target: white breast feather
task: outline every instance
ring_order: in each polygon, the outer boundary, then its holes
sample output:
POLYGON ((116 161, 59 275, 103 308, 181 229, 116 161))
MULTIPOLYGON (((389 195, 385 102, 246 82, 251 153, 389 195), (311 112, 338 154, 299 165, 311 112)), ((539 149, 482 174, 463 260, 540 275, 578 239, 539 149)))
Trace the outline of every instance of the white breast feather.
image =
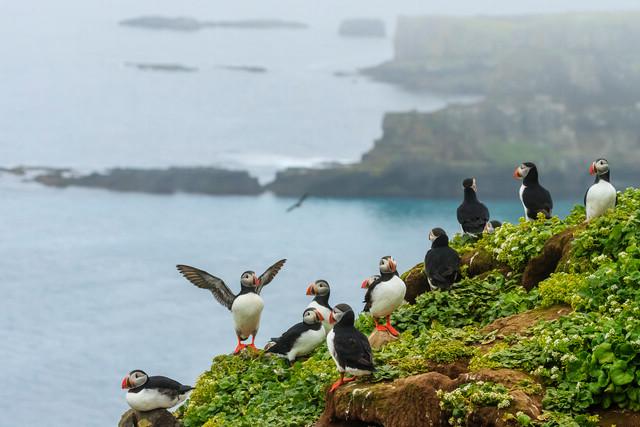
POLYGON ((335 335, 335 331, 331 330, 328 334, 326 340, 327 345, 329 352, 333 359, 339 372, 344 372, 344 369, 339 365, 336 352, 335 351, 334 341, 335 335))
POLYGON ((294 361, 297 357, 306 355, 312 352, 316 347, 322 343, 326 336, 324 328, 322 326, 317 330, 310 330, 303 332, 294 344, 291 350, 287 353, 287 357, 290 361, 294 361))
POLYGON ((234 301, 231 309, 233 316, 236 333, 240 335, 242 339, 245 339, 257 331, 259 327, 261 314, 264 306, 262 298, 257 293, 249 293, 238 296, 234 301))
POLYGON ((586 201, 586 214, 587 220, 602 215, 609 209, 615 207, 616 197, 616 191, 612 184, 601 179, 598 183, 592 185, 587 192, 586 201))
POLYGON ((519 197, 521 201, 524 210, 524 214, 525 220, 530 220, 527 213, 527 208, 525 204, 523 199, 523 195, 524 191, 526 188, 524 184, 522 184, 519 190, 519 197))
POLYGON ((398 276, 394 276, 389 280, 376 285, 372 293, 372 303, 369 311, 373 317, 384 317, 391 314, 394 310, 402 304, 406 293, 406 285, 398 276))
POLYGON ((172 398, 165 394, 161 393, 156 389, 146 389, 146 388, 136 393, 128 392, 126 395, 127 402, 131 408, 140 411, 149 411, 154 409, 163 408, 168 409, 182 402, 186 399, 188 393, 185 393, 175 398, 172 398))

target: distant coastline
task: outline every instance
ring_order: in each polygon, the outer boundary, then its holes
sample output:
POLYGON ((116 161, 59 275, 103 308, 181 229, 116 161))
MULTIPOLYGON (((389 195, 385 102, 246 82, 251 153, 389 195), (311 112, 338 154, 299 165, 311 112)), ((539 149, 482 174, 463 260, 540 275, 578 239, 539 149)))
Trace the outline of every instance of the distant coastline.
MULTIPOLYGON (((449 198, 459 195, 462 178, 477 177, 482 197, 493 198, 511 197, 514 186, 510 173, 519 162, 534 161, 539 167, 542 183, 547 185, 555 197, 574 197, 582 193, 590 181, 587 164, 599 157, 607 157, 612 167, 612 181, 618 189, 637 185, 640 175, 637 166, 640 162, 640 69, 629 64, 640 64, 640 53, 633 44, 640 36, 640 13, 572 13, 523 17, 403 17, 398 22, 393 59, 379 66, 366 69, 363 73, 388 83, 402 85, 415 91, 427 90, 455 94, 472 93, 483 97, 472 105, 454 105, 429 113, 412 111, 387 113, 383 120, 383 134, 358 162, 307 168, 290 168, 279 171, 272 182, 262 185, 247 172, 229 171, 216 168, 118 169, 81 176, 67 172, 43 173, 35 180, 45 185, 60 187, 79 186, 124 191, 171 193, 178 191, 207 194, 258 194, 268 191, 280 196, 296 197, 305 193, 326 197, 386 197, 449 198), (529 40, 532 49, 522 49, 522 40, 529 40), (465 42, 471 39, 477 41, 474 47, 465 42)), ((125 21, 121 24, 161 29, 165 27, 187 31, 214 24, 183 18, 144 17, 125 21)), ((304 24, 278 21, 241 21, 232 25, 265 27, 300 27, 304 24)), ((267 72, 261 66, 220 66, 231 70, 255 73, 267 72)), ((153 69, 186 71, 174 64, 146 64, 153 69)))
POLYGON ((309 28, 307 24, 300 22, 275 19, 237 20, 202 21, 194 18, 186 17, 171 17, 155 15, 147 15, 123 20, 118 23, 122 26, 150 30, 162 30, 188 32, 193 32, 205 29, 236 29, 259 30, 274 30, 278 29, 297 30, 309 28))

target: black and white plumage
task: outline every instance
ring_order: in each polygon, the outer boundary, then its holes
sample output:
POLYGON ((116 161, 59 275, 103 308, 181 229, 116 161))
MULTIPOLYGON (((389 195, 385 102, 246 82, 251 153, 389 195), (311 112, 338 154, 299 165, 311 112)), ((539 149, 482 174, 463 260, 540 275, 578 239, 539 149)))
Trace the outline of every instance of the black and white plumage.
POLYGON ((460 270, 460 258, 457 252, 448 245, 449 241, 447 234, 442 228, 433 228, 429 235, 429 240, 432 242, 432 246, 425 256, 424 267, 428 282, 432 291, 437 290, 449 290, 453 284, 461 279, 460 270))
POLYGON ((608 161, 600 157, 590 165, 589 171, 591 175, 595 175, 595 182, 589 188, 585 194, 584 200, 586 211, 586 217, 587 221, 593 218, 603 215, 607 210, 615 207, 617 203, 617 192, 615 188, 610 182, 610 169, 608 161))
POLYGON ((131 408, 138 411, 150 411, 156 409, 168 409, 186 400, 188 394, 194 387, 183 385, 176 381, 163 376, 148 376, 143 370, 133 370, 122 380, 122 389, 127 389, 126 400, 131 408))
POLYGON ((530 220, 536 220, 538 213, 543 213, 548 220, 552 216, 553 202, 550 193, 543 187, 539 183, 538 171, 536 165, 530 162, 525 162, 518 166, 515 170, 513 175, 515 179, 520 179, 523 181, 519 191, 519 196, 524 208, 525 214, 525 219, 530 220))
POLYGON ((273 345, 269 346, 265 351, 283 356, 291 363, 295 361, 297 357, 308 355, 326 339, 326 333, 323 324, 324 317, 320 311, 314 308, 307 308, 303 314, 303 321, 289 328, 283 335, 278 338, 272 338, 273 345))
POLYGON ((346 304, 339 304, 334 307, 330 316, 331 323, 334 323, 334 328, 328 333, 326 338, 328 350, 332 357, 341 376, 340 380, 336 381, 332 386, 330 391, 332 392, 344 383, 352 381, 359 376, 369 375, 375 371, 371 347, 366 336, 354 327, 355 315, 350 306, 346 304), (347 379, 344 378, 346 373, 354 376, 347 379))
POLYGON ((264 305, 263 300, 260 295, 261 290, 274 279, 287 260, 283 259, 270 266, 259 278, 254 271, 245 271, 241 276, 241 291, 236 296, 221 279, 214 276, 203 270, 185 265, 178 265, 177 268, 188 281, 200 288, 210 290, 216 300, 232 312, 238 343, 234 353, 238 352, 246 347, 242 342, 251 336, 252 340, 249 346, 255 349, 255 337, 259 328, 261 315, 264 305))
POLYGON ((306 291, 306 295, 314 295, 314 299, 309 303, 308 308, 313 308, 318 310, 322 315, 324 319, 323 326, 327 333, 332 327, 329 319, 332 308, 329 303, 330 291, 330 285, 326 280, 320 279, 309 285, 306 291))
POLYGON ((488 208, 481 202, 477 199, 477 186, 475 178, 468 178, 463 181, 464 195, 463 201, 457 209, 457 217, 458 221, 461 225, 463 232, 474 235, 480 235, 484 230, 486 225, 489 221, 490 215, 488 208))
POLYGON ((397 337, 398 332, 390 323, 390 315, 403 303, 406 292, 406 285, 397 272, 397 265, 394 259, 390 256, 386 256, 380 259, 379 267, 380 275, 373 276, 367 279, 363 282, 361 287, 367 289, 364 300, 365 305, 363 311, 370 312, 375 324, 377 330, 386 331, 397 337), (378 324, 378 318, 386 318, 386 325, 378 324))

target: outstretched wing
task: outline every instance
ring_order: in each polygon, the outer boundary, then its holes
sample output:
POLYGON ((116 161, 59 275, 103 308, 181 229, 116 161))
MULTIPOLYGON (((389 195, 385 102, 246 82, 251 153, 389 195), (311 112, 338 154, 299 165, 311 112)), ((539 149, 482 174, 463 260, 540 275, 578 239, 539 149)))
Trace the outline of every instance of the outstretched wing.
POLYGON ((217 301, 230 310, 236 295, 230 290, 222 279, 213 276, 205 271, 186 265, 177 265, 177 268, 186 279, 199 288, 210 290, 217 301))
POLYGON ((259 277, 260 283, 256 290, 257 293, 260 294, 263 287, 272 281, 281 269, 285 263, 287 259, 283 259, 278 261, 271 266, 259 277))

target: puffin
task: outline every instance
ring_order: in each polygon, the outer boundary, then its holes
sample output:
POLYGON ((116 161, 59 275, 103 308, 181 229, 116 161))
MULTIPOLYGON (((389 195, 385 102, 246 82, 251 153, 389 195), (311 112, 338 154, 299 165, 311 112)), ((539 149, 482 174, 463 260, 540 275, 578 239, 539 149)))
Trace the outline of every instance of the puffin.
POLYGON ((303 313, 303 321, 289 328, 283 335, 278 338, 272 338, 270 345, 269 344, 265 352, 276 354, 286 358, 291 365, 298 357, 308 355, 326 339, 326 333, 323 324, 324 317, 318 309, 312 308, 307 308, 303 313))
POLYGON ((501 222, 497 220, 490 220, 485 226, 483 233, 490 234, 494 232, 498 228, 502 226, 501 222))
POLYGON ((617 193, 615 188, 610 182, 610 170, 608 161, 604 158, 600 158, 591 163, 589 171, 590 175, 595 175, 595 182, 590 186, 585 194, 584 199, 586 210, 586 217, 587 221, 593 218, 603 215, 607 210, 615 207, 617 203, 617 193))
POLYGON ((234 355, 247 347, 255 348, 255 337, 258 331, 262 312, 264 304, 260 294, 263 288, 273 280, 285 263, 287 259, 282 259, 273 264, 259 278, 254 271, 246 271, 242 273, 240 281, 241 287, 240 293, 236 295, 230 290, 223 280, 212 275, 205 271, 186 265, 176 265, 179 272, 190 282, 198 287, 209 290, 217 301, 232 312, 238 343, 234 351, 234 355), (247 345, 242 342, 252 336, 251 343, 247 345))
POLYGON ((338 387, 345 383, 353 381, 359 376, 371 375, 375 370, 371 347, 366 336, 354 327, 355 315, 351 307, 346 304, 338 304, 333 309, 330 315, 330 320, 334 327, 327 335, 326 341, 329 352, 333 359, 341 378, 332 385, 330 392, 334 392, 338 387), (353 375, 351 378, 344 379, 345 373, 353 375))
POLYGON ((440 228, 433 228, 429 235, 429 239, 432 243, 431 249, 427 252, 424 262, 424 269, 429 284, 432 291, 439 290, 449 290, 453 284, 461 279, 460 268, 460 258, 457 252, 449 246, 449 240, 445 231, 440 228))
POLYGON ((553 204, 551 196, 549 192, 539 184, 537 167, 534 163, 526 162, 518 166, 515 170, 513 176, 516 179, 523 181, 519 191, 519 196, 524 208, 526 220, 536 220, 538 213, 542 212, 548 220, 552 215, 553 204))
POLYGON ((360 288, 367 289, 364 301, 365 305, 363 311, 370 312, 375 324, 376 329, 380 331, 387 331, 396 337, 399 333, 390 323, 390 314, 403 303, 406 292, 406 285, 397 272, 397 264, 391 256, 385 256, 380 259, 379 266, 380 275, 373 276, 363 281, 360 288), (384 325, 378 323, 378 318, 386 318, 386 324, 384 325))
POLYGON ((329 318, 332 308, 329 304, 330 290, 330 284, 325 280, 319 279, 309 285, 306 291, 306 295, 314 295, 315 297, 307 307, 317 309, 322 315, 324 319, 323 326, 327 333, 333 327, 329 321, 329 318))
POLYGON ((468 178, 463 180, 464 196, 463 201, 457 209, 457 218, 462 227, 463 232, 475 236, 482 233, 490 218, 489 210, 483 203, 478 200, 477 193, 477 186, 475 178, 468 178))
POLYGON ((122 389, 127 389, 126 400, 130 407, 135 410, 144 412, 159 409, 167 409, 177 405, 183 402, 193 387, 181 384, 175 380, 162 376, 148 376, 144 371, 136 369, 130 372, 122 381, 122 389))

